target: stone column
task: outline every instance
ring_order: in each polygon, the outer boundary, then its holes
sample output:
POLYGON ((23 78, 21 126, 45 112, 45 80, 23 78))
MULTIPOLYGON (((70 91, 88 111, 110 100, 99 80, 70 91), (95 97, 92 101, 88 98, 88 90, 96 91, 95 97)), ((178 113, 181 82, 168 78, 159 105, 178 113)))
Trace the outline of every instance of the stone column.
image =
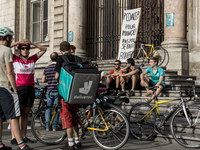
POLYGON ((71 42, 69 43, 73 45, 76 47, 76 51, 75 54, 82 58, 86 58, 87 57, 86 46, 86 23, 87 19, 86 12, 86 0, 69 0, 69 4, 68 9, 69 7, 68 22, 68 32, 71 31, 73 31, 73 42, 71 42))
POLYGON ((188 62, 189 64, 188 44, 188 43, 186 39, 186 12, 187 0, 178 0, 174 1, 170 0, 165 0, 164 3, 164 41, 162 44, 163 47, 168 51, 169 61, 166 69, 178 71, 178 74, 185 75, 189 74, 188 73, 189 67, 188 62), (174 26, 167 27, 166 24, 166 14, 168 13, 174 13, 174 26))

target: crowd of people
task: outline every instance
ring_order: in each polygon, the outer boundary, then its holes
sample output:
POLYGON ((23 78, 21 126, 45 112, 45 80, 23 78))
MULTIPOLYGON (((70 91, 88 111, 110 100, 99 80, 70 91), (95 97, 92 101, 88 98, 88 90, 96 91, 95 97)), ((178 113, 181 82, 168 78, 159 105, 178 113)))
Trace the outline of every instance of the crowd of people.
MULTIPOLYGON (((4 145, 2 141, 2 124, 5 118, 10 122, 12 135, 11 144, 18 145, 18 149, 33 150, 33 148, 31 148, 26 144, 35 142, 31 140, 26 136, 27 130, 29 112, 33 105, 35 97, 34 82, 34 78, 35 64, 39 58, 41 58, 47 50, 47 48, 39 44, 37 44, 26 39, 13 43, 12 43, 14 34, 11 29, 5 27, 0 29, 0 51, 3 53, 0 56, 0 150, 11 150, 12 148, 4 145), (32 45, 40 50, 37 53, 31 56, 30 55, 31 44, 32 45), (19 55, 12 54, 11 48, 17 46, 19 55)), ((135 66, 134 58, 127 59, 126 64, 126 68, 122 69, 120 60, 114 60, 114 69, 106 73, 102 71, 101 74, 101 87, 106 87, 106 91, 101 95, 124 96, 135 96, 135 90, 144 88, 150 86, 157 86, 156 95, 159 95, 165 86, 165 77, 164 70, 158 66, 158 58, 154 57, 150 59, 149 67, 143 72, 139 66, 135 66), (150 73, 151 79, 147 78, 146 74, 150 73), (115 92, 110 92, 112 88, 115 92), (128 94, 125 90, 129 90, 128 94)), ((46 123, 46 131, 55 131, 59 129, 58 121, 60 116, 62 123, 62 128, 66 130, 68 142, 62 149, 66 149, 73 150, 77 147, 81 147, 81 142, 79 138, 77 113, 79 105, 69 104, 61 97, 59 97, 58 86, 61 67, 64 60, 59 56, 57 52, 53 52, 50 56, 52 63, 46 67, 43 73, 42 82, 48 84, 47 89, 47 106, 52 106, 60 101, 62 108, 59 115, 58 113, 53 123, 52 129, 50 129, 49 124, 51 118, 51 114, 50 110, 47 110, 45 115, 46 123)), ((70 45, 67 41, 63 41, 60 45, 59 52, 71 62, 76 62, 74 61, 82 62, 81 58, 75 55, 76 46, 70 45)), ((147 99, 148 104, 154 99, 151 90, 145 89, 148 91, 143 96, 152 96, 147 99)), ((98 65, 96 63, 92 65, 98 69, 98 65)))

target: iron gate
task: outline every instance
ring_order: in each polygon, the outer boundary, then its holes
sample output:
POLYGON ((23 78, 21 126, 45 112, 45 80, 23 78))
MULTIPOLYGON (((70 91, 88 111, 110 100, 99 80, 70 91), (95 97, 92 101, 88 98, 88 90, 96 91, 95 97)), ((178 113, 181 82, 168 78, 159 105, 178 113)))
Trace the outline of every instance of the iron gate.
POLYGON ((117 58, 118 54, 120 36, 124 10, 137 8, 141 7, 141 15, 138 33, 137 40, 143 41, 147 43, 153 43, 154 39, 157 39, 158 42, 155 44, 160 44, 164 39, 164 0, 87 0, 87 28, 86 47, 88 54, 88 56, 93 58, 96 60, 100 60, 113 59, 117 58))

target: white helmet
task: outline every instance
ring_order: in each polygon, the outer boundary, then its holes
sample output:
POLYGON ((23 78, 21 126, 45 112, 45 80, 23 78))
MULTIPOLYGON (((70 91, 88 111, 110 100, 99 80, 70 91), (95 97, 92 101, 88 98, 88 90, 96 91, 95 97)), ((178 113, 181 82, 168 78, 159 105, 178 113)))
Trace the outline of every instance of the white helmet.
POLYGON ((0 36, 7 36, 8 35, 13 36, 14 34, 14 32, 10 29, 6 27, 2 27, 1 29, 0 27, 0 36))

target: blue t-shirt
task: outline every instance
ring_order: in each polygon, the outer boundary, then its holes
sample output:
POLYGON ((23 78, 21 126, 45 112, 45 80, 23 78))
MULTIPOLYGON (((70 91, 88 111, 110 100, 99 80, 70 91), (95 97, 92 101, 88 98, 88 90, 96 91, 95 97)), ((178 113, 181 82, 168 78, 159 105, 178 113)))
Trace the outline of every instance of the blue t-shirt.
POLYGON ((159 81, 159 79, 162 75, 164 77, 162 83, 163 86, 165 86, 165 77, 164 70, 162 68, 158 67, 157 66, 157 70, 155 74, 153 73, 153 69, 154 68, 151 67, 147 68, 145 72, 148 73, 150 73, 151 77, 151 79, 154 83, 158 83, 159 81))
MULTIPOLYGON (((140 78, 140 75, 142 72, 141 68, 139 66, 135 66, 134 70, 129 69, 131 68, 126 68, 127 73, 128 73, 137 69, 140 71, 138 72, 137 73, 140 78)), ((132 76, 129 77, 132 79, 132 76)))

